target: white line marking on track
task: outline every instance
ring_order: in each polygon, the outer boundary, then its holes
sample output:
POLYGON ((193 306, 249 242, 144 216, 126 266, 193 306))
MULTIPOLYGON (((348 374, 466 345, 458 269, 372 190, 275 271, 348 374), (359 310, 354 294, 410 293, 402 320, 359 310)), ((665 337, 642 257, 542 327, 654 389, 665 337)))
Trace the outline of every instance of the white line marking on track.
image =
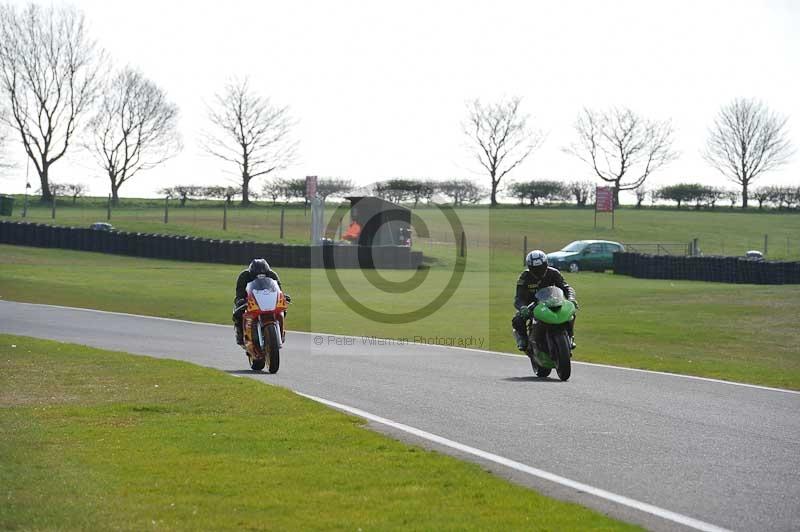
POLYGON ((371 421, 379 423, 441 445, 496 463, 500 465, 598 497, 652 515, 705 532, 730 532, 729 530, 709 523, 620 495, 559 476, 498 455, 462 444, 434 434, 375 415, 359 409, 300 392, 295 390, 294 393, 317 402, 371 421))
MULTIPOLYGON (((800 391, 716 379, 697 376, 618 366, 578 361, 573 361, 574 364, 599 367, 611 369, 660 375, 743 387, 800 395, 800 391)), ((195 325, 201 325, 228 328, 232 325, 227 325, 153 316, 141 315, 120 312, 54 305, 19 302, 0 299, 0 303, 7 302, 17 304, 48 307, 67 310, 74 310, 97 313, 108 314, 173 322, 195 325)), ((498 356, 513 357, 524 361, 521 355, 479 349, 429 344, 416 344, 412 343, 408 345, 424 346, 429 345, 433 347, 488 354, 498 356)), ((360 339, 364 336, 355 336, 330 333, 319 333, 303 331, 287 330, 292 334, 323 336, 331 336, 345 338, 360 339)))

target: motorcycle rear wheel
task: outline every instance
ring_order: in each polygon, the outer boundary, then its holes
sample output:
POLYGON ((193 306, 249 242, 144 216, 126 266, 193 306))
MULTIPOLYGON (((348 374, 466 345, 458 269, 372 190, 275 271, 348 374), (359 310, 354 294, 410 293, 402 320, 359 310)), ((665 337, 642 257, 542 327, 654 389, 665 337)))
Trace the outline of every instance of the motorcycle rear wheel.
POLYGON ((527 355, 531 363, 532 369, 535 375, 540 378, 545 378, 549 376, 551 372, 551 368, 548 368, 540 366, 535 361, 531 352, 528 352, 527 355))

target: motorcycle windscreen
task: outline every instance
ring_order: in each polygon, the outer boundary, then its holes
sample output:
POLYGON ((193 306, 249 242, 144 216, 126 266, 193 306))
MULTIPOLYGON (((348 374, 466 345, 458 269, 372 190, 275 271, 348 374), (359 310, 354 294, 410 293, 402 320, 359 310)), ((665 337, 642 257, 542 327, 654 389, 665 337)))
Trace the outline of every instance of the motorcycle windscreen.
POLYGON ((261 310, 267 311, 275 309, 277 305, 279 290, 277 283, 272 278, 260 277, 247 284, 247 290, 253 297, 261 310))
POLYGON ((565 300, 566 299, 562 290, 555 286, 548 286, 550 287, 545 287, 537 291, 534 297, 536 301, 544 303, 549 307, 562 305, 565 300))

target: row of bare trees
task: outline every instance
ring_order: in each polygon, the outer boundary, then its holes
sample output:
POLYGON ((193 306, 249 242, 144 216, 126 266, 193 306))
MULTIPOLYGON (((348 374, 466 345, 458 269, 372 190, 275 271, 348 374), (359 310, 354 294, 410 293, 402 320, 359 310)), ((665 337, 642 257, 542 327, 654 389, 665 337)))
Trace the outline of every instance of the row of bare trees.
POLYGON ((167 100, 162 90, 133 68, 125 67, 111 75, 106 52, 89 36, 84 15, 73 7, 42 7, 33 3, 21 8, 11 4, 2 4, 0 8, 0 92, 8 109, 0 114, 0 122, 16 133, 39 178, 42 201, 50 201, 52 196, 50 180, 52 166, 64 157, 73 145, 83 146, 91 152, 109 177, 113 199, 117 200, 119 187, 140 171, 151 167, 180 151, 181 143, 177 128, 177 107, 167 100))
MULTIPOLYGON (((58 183, 51 181, 49 183, 49 191, 51 198, 55 198, 57 196, 68 196, 72 198, 74 204, 76 203, 78 198, 84 196, 89 187, 82 183, 58 183)), ((37 194, 42 194, 42 189, 37 190, 37 194)))
MULTIPOLYGON (((665 186, 650 192, 652 201, 662 200, 675 202, 680 209, 682 205, 693 205, 695 209, 706 208, 714 209, 718 201, 729 200, 731 209, 741 198, 741 193, 737 190, 709 186, 697 183, 681 183, 673 185, 665 186)), ((800 203, 800 186, 762 186, 752 190, 751 195, 758 203, 759 210, 766 205, 771 205, 779 209, 787 209, 796 208, 800 203)))
POLYGON ((188 185, 178 185, 171 187, 163 188, 159 192, 168 198, 173 199, 178 199, 180 207, 183 207, 189 199, 224 199, 226 203, 231 204, 234 198, 241 193, 241 188, 232 186, 210 186, 188 185))
MULTIPOLYGON (((177 106, 168 100, 164 91, 135 68, 124 67, 112 73, 106 52, 89 35, 84 15, 73 7, 4 4, 0 6, 0 101, 0 123, 17 135, 40 180, 43 201, 50 201, 50 170, 74 144, 89 149, 108 177, 113 201, 117 202, 120 187, 140 172, 156 166, 181 151, 177 106)), ((253 90, 246 79, 229 82, 208 107, 209 128, 201 133, 201 148, 236 169, 243 205, 250 203, 252 181, 286 167, 294 158, 298 144, 290 138, 294 122, 287 106, 276 105, 253 90)), ((620 191, 640 189, 650 175, 677 158, 673 147, 674 132, 670 121, 649 119, 627 108, 584 109, 575 122, 576 141, 562 149, 585 162, 597 178, 612 185, 617 203, 620 191)), ((703 154, 708 163, 741 187, 742 206, 746 207, 754 180, 786 163, 793 152, 788 136, 786 119, 755 99, 737 99, 721 108, 710 130, 703 154)), ((502 182, 544 142, 544 135, 522 109, 520 97, 488 103, 475 100, 469 104, 463 132, 471 139, 474 157, 489 177, 489 199, 496 206, 502 182)), ((467 191, 459 201, 471 201, 475 191, 467 191)), ((415 202, 424 197, 425 190, 413 193, 415 202)), ((5 135, 0 131, 0 151, 5 135)))
POLYGON ((509 195, 518 199, 522 205, 527 201, 531 206, 548 202, 561 202, 574 200, 577 207, 585 207, 588 201, 594 197, 595 185, 589 181, 578 181, 564 182, 556 180, 530 180, 512 182, 508 188, 509 195))
MULTIPOLYGON (((18 137, 39 178, 43 203, 52 200, 51 169, 74 146, 84 147, 92 154, 109 179, 113 204, 118 202, 120 188, 137 174, 160 164, 179 153, 183 146, 178 127, 178 107, 168 100, 165 91, 137 70, 127 66, 113 71, 106 53, 89 34, 84 14, 70 6, 42 6, 32 3, 22 8, 10 3, 0 5, 0 161, 4 166, 3 148, 8 142, 6 127, 18 137)), ((293 157, 295 145, 287 139, 292 122, 286 107, 272 105, 269 100, 256 95, 245 80, 231 83, 215 96, 214 103, 208 107, 209 131, 203 132, 202 146, 208 153, 236 166, 240 178, 243 203, 248 203, 250 181, 284 166, 293 157)))
POLYGON ((485 189, 469 179, 450 179, 438 181, 423 179, 402 179, 398 178, 377 182, 369 187, 369 191, 376 196, 395 202, 413 202, 414 207, 418 206, 419 202, 423 200, 430 202, 437 193, 450 199, 454 205, 474 204, 484 199, 490 193, 485 189))
MULTIPOLYGON (((562 150, 585 162, 597 178, 612 185, 615 203, 619 205, 619 191, 640 190, 650 175, 676 159, 678 155, 673 149, 674 133, 670 120, 651 120, 627 108, 600 110, 584 108, 574 125, 577 140, 562 150)), ((772 111, 761 101, 739 98, 722 107, 710 129, 703 155, 708 163, 741 188, 742 206, 747 208, 751 183, 763 174, 779 167, 787 162, 793 153, 788 134, 787 118, 772 111)), ((499 103, 484 104, 477 100, 470 104, 464 132, 472 141, 475 157, 488 174, 491 184, 491 204, 495 206, 502 179, 523 162, 544 141, 542 132, 530 126, 530 116, 520 109, 521 99, 516 97, 499 103)), ((519 183, 511 187, 512 196, 525 196, 519 183)), ((529 190, 526 195, 531 198, 534 193, 529 190)))
MULTIPOLYGON (((445 196, 455 205, 475 204, 486 198, 488 191, 470 179, 456 179, 440 180, 399 178, 380 181, 366 186, 356 187, 351 180, 338 178, 320 178, 317 183, 316 195, 324 200, 332 196, 342 197, 348 194, 374 195, 396 203, 412 203, 416 207, 422 201, 431 202, 435 195, 445 196)), ((272 200, 275 204, 280 198, 287 201, 298 200, 307 201, 305 179, 274 178, 265 182, 260 192, 254 196, 272 200)))

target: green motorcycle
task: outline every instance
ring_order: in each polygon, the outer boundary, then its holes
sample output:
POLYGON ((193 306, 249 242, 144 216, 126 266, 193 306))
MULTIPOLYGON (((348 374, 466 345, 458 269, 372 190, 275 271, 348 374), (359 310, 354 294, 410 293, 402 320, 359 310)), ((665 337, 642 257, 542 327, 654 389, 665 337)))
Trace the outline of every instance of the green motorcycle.
POLYGON ((568 380, 571 374, 571 367, 572 345, 568 332, 568 324, 574 319, 576 308, 574 304, 566 298, 563 291, 559 287, 551 286, 538 290, 534 296, 534 301, 529 306, 532 311, 533 319, 528 322, 527 330, 528 334, 528 347, 526 353, 530 360, 534 373, 541 378, 548 377, 554 367, 562 382, 568 380))

